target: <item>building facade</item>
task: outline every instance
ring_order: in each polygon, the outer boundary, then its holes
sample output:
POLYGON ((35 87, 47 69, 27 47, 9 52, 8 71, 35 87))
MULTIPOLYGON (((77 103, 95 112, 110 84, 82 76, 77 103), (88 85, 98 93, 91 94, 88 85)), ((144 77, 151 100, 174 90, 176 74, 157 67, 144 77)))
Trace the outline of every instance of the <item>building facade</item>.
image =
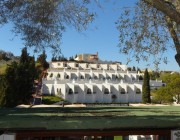
MULTIPOLYGON (((62 61, 60 62, 51 62, 50 67, 47 71, 47 77, 42 79, 42 93, 45 95, 53 95, 60 96, 69 102, 74 103, 140 103, 142 100, 142 81, 140 77, 143 77, 143 74, 135 71, 128 71, 127 66, 117 62, 111 63, 92 63, 86 62, 82 63, 75 61, 62 61)), ((159 87, 163 85, 162 81, 150 81, 151 87, 159 87)))

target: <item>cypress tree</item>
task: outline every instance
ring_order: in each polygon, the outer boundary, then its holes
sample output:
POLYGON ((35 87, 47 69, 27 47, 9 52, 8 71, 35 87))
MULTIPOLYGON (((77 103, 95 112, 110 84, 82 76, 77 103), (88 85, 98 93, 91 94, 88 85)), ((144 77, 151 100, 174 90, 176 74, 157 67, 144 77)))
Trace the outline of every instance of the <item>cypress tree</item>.
POLYGON ((49 64, 46 60, 47 56, 44 50, 43 53, 40 55, 39 56, 37 59, 37 62, 39 62, 43 68, 44 71, 46 69, 49 68, 49 64))
POLYGON ((26 48, 25 47, 22 51, 22 52, 19 63, 15 62, 13 62, 7 67, 3 82, 4 87, 1 89, 2 95, 1 93, 0 105, 2 106, 9 107, 13 107, 20 104, 28 104, 29 102, 29 100, 32 94, 32 91, 34 82, 35 72, 36 74, 35 67, 35 62, 33 57, 30 57, 28 53, 26 48))
POLYGON ((146 68, 144 75, 143 83, 142 92, 142 102, 145 103, 151 103, 150 94, 150 83, 149 85, 150 78, 149 74, 147 69, 146 68))

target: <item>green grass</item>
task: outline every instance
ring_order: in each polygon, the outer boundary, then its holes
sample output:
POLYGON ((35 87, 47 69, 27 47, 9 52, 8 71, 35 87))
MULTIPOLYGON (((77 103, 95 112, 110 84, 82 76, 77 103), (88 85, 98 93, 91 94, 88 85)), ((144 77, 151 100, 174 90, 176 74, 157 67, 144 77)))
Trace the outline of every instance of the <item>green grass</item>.
POLYGON ((119 129, 126 128, 124 129, 139 128, 180 128, 180 107, 176 106, 154 107, 105 107, 98 107, 76 108, 36 108, 20 109, 16 108, 10 109, 0 109, 0 128, 7 128, 5 129, 14 128, 44 128, 48 130, 59 129, 57 130, 66 129, 119 129))
POLYGON ((59 97, 55 96, 43 96, 42 101, 43 104, 47 104, 48 105, 56 103, 60 101, 61 101, 63 100, 59 97))

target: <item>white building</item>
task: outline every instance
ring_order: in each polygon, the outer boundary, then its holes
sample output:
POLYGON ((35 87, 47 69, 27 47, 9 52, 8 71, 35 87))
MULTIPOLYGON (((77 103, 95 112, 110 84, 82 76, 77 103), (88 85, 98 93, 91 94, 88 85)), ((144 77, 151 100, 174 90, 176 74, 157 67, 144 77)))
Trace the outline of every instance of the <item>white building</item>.
MULTIPOLYGON (((76 61, 63 61, 59 62, 51 62, 50 67, 47 72, 47 77, 42 79, 42 93, 45 95, 57 95, 72 103, 130 103, 138 103, 142 101, 142 81, 138 78, 144 74, 134 71, 128 71, 126 65, 122 65, 116 62, 114 63, 91 63, 85 62, 81 63, 76 61)), ((150 85, 154 87, 158 87, 162 86, 162 81, 150 81, 150 85)))

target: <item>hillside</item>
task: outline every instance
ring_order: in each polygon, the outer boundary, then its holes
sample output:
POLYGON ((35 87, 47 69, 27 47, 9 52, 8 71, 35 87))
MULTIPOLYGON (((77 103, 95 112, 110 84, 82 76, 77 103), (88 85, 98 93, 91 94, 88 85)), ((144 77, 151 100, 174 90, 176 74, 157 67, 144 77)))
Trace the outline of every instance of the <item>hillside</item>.
POLYGON ((6 52, 2 50, 0 50, 0 75, 4 74, 7 66, 8 64, 12 64, 10 63, 14 61, 18 62, 19 61, 19 57, 18 56, 14 56, 14 54, 10 52, 6 52))

